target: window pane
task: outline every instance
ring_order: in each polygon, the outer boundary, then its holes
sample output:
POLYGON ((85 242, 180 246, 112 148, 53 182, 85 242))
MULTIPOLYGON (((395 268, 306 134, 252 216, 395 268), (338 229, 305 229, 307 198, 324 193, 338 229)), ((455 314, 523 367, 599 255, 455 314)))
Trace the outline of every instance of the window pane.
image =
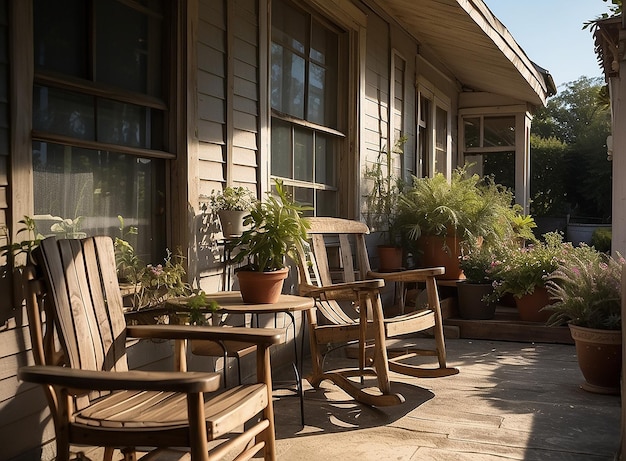
POLYGON ((305 60, 301 57, 273 43, 272 48, 272 70, 271 74, 272 94, 272 108, 281 112, 304 120, 304 106, 305 60))
MULTIPOLYGON (((160 17, 155 14, 146 14, 119 2, 107 0, 96 0, 96 65, 95 80, 114 85, 121 88, 158 97, 162 96, 161 79, 161 46, 163 31, 160 17)), ((160 5, 160 1, 150 4, 160 5)))
POLYGON ((515 191, 515 152, 494 152, 486 154, 466 155, 465 160, 466 165, 472 165, 467 171, 471 174, 477 174, 480 176, 486 176, 493 175, 495 182, 515 191))
POLYGON ((464 130, 465 148, 480 147, 480 118, 476 117, 477 118, 463 118, 464 130))
POLYGON ((34 62, 35 68, 58 72, 80 78, 89 78, 87 63, 87 50, 88 44, 87 23, 86 19, 88 3, 84 0, 34 0, 34 62))
POLYGON ((313 133, 312 131, 299 128, 295 128, 294 133, 294 179, 312 182, 313 180, 313 133))
POLYGON ((506 146, 515 146, 515 116, 507 116, 505 117, 484 117, 484 145, 481 147, 506 146))
POLYGON ((90 96, 36 85, 34 89, 33 102, 33 129, 39 130, 86 140, 95 140, 94 117, 94 98, 90 96))
POLYGON ((107 100, 99 100, 98 109, 98 140, 107 143, 149 148, 149 143, 146 142, 146 132, 147 128, 146 123, 150 110, 144 107, 107 100))
POLYGON ((334 150, 336 145, 332 137, 317 133, 315 137, 315 183, 329 185, 334 187, 336 186, 335 177, 335 154, 334 150))
POLYGON ((274 1, 272 8, 272 40, 296 51, 300 53, 304 53, 307 33, 309 27, 308 20, 308 15, 301 11, 295 9, 289 5, 280 1, 274 1))
POLYGON ((272 146, 271 159, 271 174, 277 176, 292 179, 292 156, 291 127, 286 123, 272 119, 271 142, 272 146))
POLYGON ((91 235, 120 236, 118 215, 124 217, 125 225, 138 227, 137 241, 131 242, 143 260, 150 262, 153 255, 162 253, 166 245, 164 235, 165 185, 163 160, 141 158, 105 151, 82 149, 50 143, 33 142, 34 190, 35 213, 39 220, 38 231, 46 236, 51 234, 50 224, 55 221, 43 218, 49 215, 74 220, 81 216, 79 231, 91 235))
MULTIPOLYGON (((314 190, 309 188, 293 187, 293 196, 295 201, 301 205, 310 207, 314 207, 314 190)), ((313 212, 311 210, 303 212, 307 216, 312 216, 313 212)))
POLYGON ((325 190, 317 190, 316 193, 316 216, 338 216, 337 198, 337 191, 325 190))
POLYGON ((436 107, 436 124, 435 129, 436 133, 435 146, 435 168, 436 172, 440 172, 445 174, 447 167, 447 111, 439 107, 436 107))

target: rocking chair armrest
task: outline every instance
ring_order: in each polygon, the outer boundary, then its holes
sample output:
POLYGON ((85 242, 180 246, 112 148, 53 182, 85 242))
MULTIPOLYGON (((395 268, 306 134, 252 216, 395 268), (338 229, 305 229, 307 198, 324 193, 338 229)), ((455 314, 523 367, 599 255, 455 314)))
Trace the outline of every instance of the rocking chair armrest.
POLYGON ((301 284, 299 288, 301 296, 318 297, 322 295, 328 299, 334 299, 337 295, 362 291, 377 291, 384 287, 385 282, 380 278, 361 281, 338 283, 333 284, 322 287, 304 284, 301 284))
POLYGON ((445 274, 445 267, 431 267, 429 268, 424 268, 401 271, 389 272, 368 272, 367 276, 376 279, 383 279, 390 282, 419 282, 424 281, 429 277, 436 277, 445 274))
MULTIPOLYGON (((18 371, 18 377, 23 381, 39 384, 60 386, 74 391, 81 390, 98 390, 102 391, 125 390, 143 390, 188 393, 211 392, 219 390, 221 377, 220 373, 208 372, 165 372, 133 370, 129 371, 107 371, 87 370, 47 365, 22 366, 18 371)), ((81 394, 78 392, 69 392, 73 394, 81 394)))
POLYGON ((235 341, 253 344, 260 346, 268 346, 285 343, 285 333, 282 329, 213 326, 171 325, 136 325, 127 327, 126 331, 128 336, 136 338, 154 338, 163 339, 229 341, 235 341))

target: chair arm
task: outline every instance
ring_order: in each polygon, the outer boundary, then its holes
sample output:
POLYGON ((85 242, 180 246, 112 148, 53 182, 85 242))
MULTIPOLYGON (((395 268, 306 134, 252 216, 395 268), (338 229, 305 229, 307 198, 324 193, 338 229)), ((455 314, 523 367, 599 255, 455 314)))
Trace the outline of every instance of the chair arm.
POLYGON ((55 385, 76 390, 141 390, 175 392, 187 393, 212 392, 220 389, 220 373, 190 372, 164 372, 135 370, 131 371, 99 371, 78 369, 55 366, 34 365, 21 367, 18 371, 18 376, 21 380, 38 384, 55 385))
POLYGON ((272 345, 285 343, 285 333, 282 329, 262 328, 232 327, 208 326, 176 325, 136 325, 127 327, 126 331, 128 336, 138 338, 176 339, 199 340, 227 341, 236 341, 268 346, 272 345))
POLYGON ((381 278, 362 281, 337 283, 321 287, 312 285, 300 284, 299 289, 301 296, 318 297, 323 294, 328 299, 334 299, 343 294, 361 291, 376 291, 383 287, 385 282, 381 278))
POLYGON ((425 268, 402 271, 390 272, 368 272, 367 276, 374 279, 382 279, 391 282, 420 282, 424 281, 429 277, 434 277, 445 274, 445 267, 432 267, 430 268, 425 268))

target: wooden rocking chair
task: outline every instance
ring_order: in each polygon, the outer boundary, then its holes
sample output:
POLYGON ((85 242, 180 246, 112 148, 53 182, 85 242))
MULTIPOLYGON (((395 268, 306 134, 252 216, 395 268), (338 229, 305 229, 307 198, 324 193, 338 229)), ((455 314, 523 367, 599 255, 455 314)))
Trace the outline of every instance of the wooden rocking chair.
MULTIPOLYGON (((27 304, 35 365, 19 368, 19 379, 43 385, 55 425, 58 460, 69 460, 71 444, 105 447, 105 459, 111 460, 115 448, 121 448, 127 460, 136 459, 135 447, 188 447, 193 461, 219 459, 235 450, 240 453, 238 460, 249 459, 263 449, 265 460, 275 460, 275 439, 269 346, 285 341, 281 330, 163 325, 126 327, 117 279, 113 244, 109 237, 95 237, 81 240, 44 240, 34 255, 37 265, 29 268, 27 280, 27 304), (128 371, 126 357, 126 336, 139 338, 184 339, 224 341, 242 341, 257 345, 257 382, 216 392, 220 385, 220 373, 128 371)), ((169 460, 172 451, 157 449, 148 458, 155 459, 166 451, 169 460)))
POLYGON ((316 308, 309 311, 310 344, 313 363, 312 368, 311 384, 316 388, 324 379, 329 379, 357 400, 370 405, 381 406, 398 404, 404 401, 402 396, 391 392, 389 370, 403 374, 418 377, 439 377, 457 374, 459 369, 447 367, 440 305, 435 277, 444 273, 442 267, 383 273, 371 272, 364 236, 370 232, 364 223, 345 219, 320 217, 310 219, 311 252, 299 261, 300 295, 316 297, 316 308), (385 281, 406 283, 416 282, 425 284, 428 304, 412 312, 384 319, 380 293, 385 281), (327 371, 323 370, 324 347, 335 344, 344 344, 358 341, 358 368, 327 371), (386 339, 431 329, 434 335, 434 347, 430 349, 407 349, 399 351, 388 350, 386 339), (363 391, 351 378, 366 375, 376 375, 380 394, 363 391), (412 364, 409 360, 420 355, 437 357, 438 367, 412 364), (372 368, 366 366, 366 345, 373 343, 372 368), (335 261, 329 261, 329 249, 335 257, 335 261))

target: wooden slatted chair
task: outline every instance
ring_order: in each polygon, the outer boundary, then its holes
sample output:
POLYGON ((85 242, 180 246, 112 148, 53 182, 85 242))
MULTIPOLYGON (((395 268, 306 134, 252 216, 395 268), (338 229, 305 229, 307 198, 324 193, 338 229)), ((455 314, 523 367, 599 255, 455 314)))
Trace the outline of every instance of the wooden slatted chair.
POLYGON ((388 374, 389 370, 416 377, 438 377, 456 374, 459 369, 447 367, 440 305, 435 277, 444 273, 442 267, 392 272, 378 273, 371 270, 366 247, 365 235, 369 233, 368 227, 362 222, 335 218, 310 218, 311 252, 299 261, 300 295, 316 297, 316 308, 309 313, 310 344, 313 363, 311 384, 316 387, 325 379, 329 379, 362 403, 381 406, 397 404, 403 401, 402 396, 392 393, 388 374), (406 283, 416 282, 425 284, 428 304, 412 312, 385 319, 380 294, 385 281, 406 283), (359 366, 353 369, 324 371, 323 367, 324 347, 335 344, 343 344, 355 341, 359 343, 358 354, 359 366), (387 339, 431 329, 434 335, 434 346, 430 349, 417 349, 387 350, 387 339), (376 374, 380 394, 362 391, 351 377, 376 374), (434 356, 437 360, 437 366, 427 366, 410 362, 417 356, 434 356), (373 348, 372 367, 367 367, 366 344, 373 341, 377 344, 373 348), (338 260, 331 264, 328 254, 330 248, 338 260))
POLYGON ((37 266, 28 271, 27 302, 35 365, 20 368, 19 377, 23 380, 44 385, 56 430, 57 460, 69 460, 70 444, 105 447, 105 459, 111 460, 115 448, 123 449, 126 459, 135 459, 135 447, 188 447, 193 461, 219 459, 233 450, 241 451, 240 459, 249 459, 263 449, 265 460, 275 460, 275 439, 269 346, 285 341, 283 332, 275 329, 204 327, 179 325, 126 326, 115 268, 114 248, 110 237, 96 237, 80 240, 43 240, 35 255, 37 266), (220 385, 220 373, 129 371, 126 358, 126 337, 184 340, 242 341, 255 344, 257 349, 257 383, 238 386, 217 392, 220 385), (222 444, 216 442, 226 437, 222 444))

